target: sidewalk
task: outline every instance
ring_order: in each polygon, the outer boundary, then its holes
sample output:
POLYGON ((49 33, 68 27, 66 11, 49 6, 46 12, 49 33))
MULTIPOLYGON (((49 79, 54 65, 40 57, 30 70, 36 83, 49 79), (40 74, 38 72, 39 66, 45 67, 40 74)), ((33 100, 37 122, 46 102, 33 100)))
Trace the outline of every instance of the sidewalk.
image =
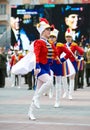
POLYGON ((28 113, 29 106, 31 102, 34 91, 35 90, 28 90, 28 86, 22 83, 22 87, 19 89, 16 87, 11 88, 10 85, 11 85, 8 78, 7 80, 6 87, 4 88, 0 88, 0 130, 48 130, 61 130, 90 130, 90 87, 86 87, 83 89, 78 89, 78 90, 74 92, 73 100, 63 99, 61 99, 61 107, 59 108, 54 108, 55 96, 51 99, 50 100, 48 96, 42 96, 41 99, 41 107, 40 109, 36 109, 35 114, 37 118, 37 120, 36 121, 32 121, 28 119, 27 113, 28 113))

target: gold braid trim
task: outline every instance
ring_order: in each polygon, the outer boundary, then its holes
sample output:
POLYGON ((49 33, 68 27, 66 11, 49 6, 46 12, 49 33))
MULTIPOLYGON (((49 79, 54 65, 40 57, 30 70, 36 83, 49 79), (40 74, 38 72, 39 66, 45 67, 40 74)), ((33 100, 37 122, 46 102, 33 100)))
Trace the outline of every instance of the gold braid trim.
POLYGON ((62 43, 57 43, 56 46, 59 47, 63 47, 65 45, 62 43))

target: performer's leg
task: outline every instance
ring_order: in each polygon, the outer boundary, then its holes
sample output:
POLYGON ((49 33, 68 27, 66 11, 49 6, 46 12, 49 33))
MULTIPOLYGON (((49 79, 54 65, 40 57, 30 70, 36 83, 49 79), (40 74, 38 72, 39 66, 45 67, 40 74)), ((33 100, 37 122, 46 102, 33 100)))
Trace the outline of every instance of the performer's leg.
POLYGON ((67 97, 68 95, 68 91, 69 83, 67 81, 67 77, 62 77, 62 82, 64 94, 63 93, 63 98, 67 97))
POLYGON ((52 85, 52 81, 50 76, 47 74, 43 74, 45 75, 40 76, 37 81, 37 85, 34 96, 33 97, 31 105, 29 109, 29 111, 28 115, 30 119, 34 120, 35 118, 33 114, 33 112, 35 108, 36 106, 36 108, 40 108, 39 102, 40 98, 41 95, 49 90, 52 85))
POLYGON ((43 75, 38 78, 37 85, 38 89, 37 87, 38 91, 35 95, 33 99, 34 103, 37 108, 40 108, 39 104, 38 106, 37 104, 38 100, 43 93, 47 93, 50 89, 52 86, 52 80, 51 76, 47 75, 49 74, 45 74, 43 75), (41 87, 40 84, 40 83, 42 83, 41 87))
POLYGON ((60 102, 61 92, 61 76, 56 76, 56 94, 55 103, 54 107, 59 107, 60 106, 60 102))
POLYGON ((54 75, 52 70, 51 72, 51 77, 53 85, 50 87, 49 94, 49 98, 52 98, 53 96, 54 88, 54 84, 53 79, 54 81, 54 75))
POLYGON ((69 86, 69 97, 67 98, 72 99, 72 95, 74 90, 74 81, 75 75, 73 75, 68 78, 70 79, 69 83, 70 81, 69 86))
POLYGON ((11 73, 11 81, 12 83, 11 87, 14 87, 15 85, 15 75, 11 73))
POLYGON ((28 113, 29 119, 34 120, 36 119, 34 115, 34 113, 35 107, 33 102, 31 102, 31 104, 29 108, 29 112, 28 113))
POLYGON ((19 82, 18 77, 18 75, 15 75, 15 86, 18 86, 19 82))
POLYGON ((18 75, 18 83, 17 87, 20 88, 21 86, 21 75, 18 75))

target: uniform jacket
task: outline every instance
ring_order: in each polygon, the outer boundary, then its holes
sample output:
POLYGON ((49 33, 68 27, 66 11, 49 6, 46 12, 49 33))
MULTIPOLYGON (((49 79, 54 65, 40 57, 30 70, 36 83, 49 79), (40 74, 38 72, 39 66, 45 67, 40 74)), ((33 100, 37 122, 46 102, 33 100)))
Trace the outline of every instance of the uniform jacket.
POLYGON ((51 60, 55 58, 57 54, 56 55, 57 52, 54 46, 50 44, 49 43, 42 40, 36 40, 34 44, 34 52, 36 56, 36 63, 47 64, 49 59, 50 60, 51 60))
POLYGON ((23 59, 23 55, 22 54, 18 54, 17 57, 14 53, 11 58, 11 62, 10 63, 11 67, 17 63, 22 57, 23 59))
POLYGON ((66 54, 64 57, 66 59, 70 58, 71 60, 73 58, 75 61, 75 58, 72 54, 70 50, 67 48, 65 44, 61 43, 57 43, 56 46, 59 58, 60 56, 63 52, 66 54))
POLYGON ((78 46, 78 44, 74 42, 72 42, 72 44, 71 42, 68 46, 67 43, 65 44, 68 49, 70 50, 74 57, 71 57, 70 59, 72 63, 74 61, 76 56, 75 55, 76 52, 78 52, 78 56, 83 56, 84 52, 84 49, 82 47, 78 46))

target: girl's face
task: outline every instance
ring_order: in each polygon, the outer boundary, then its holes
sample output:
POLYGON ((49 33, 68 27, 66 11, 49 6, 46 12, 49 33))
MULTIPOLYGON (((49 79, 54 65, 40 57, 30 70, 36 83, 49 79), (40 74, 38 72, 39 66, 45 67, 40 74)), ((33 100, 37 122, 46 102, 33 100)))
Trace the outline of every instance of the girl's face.
POLYGON ((68 43, 71 43, 72 41, 72 37, 70 36, 66 36, 65 38, 68 43))
POLYGON ((50 43, 55 43, 56 41, 56 37, 54 36, 50 36, 49 39, 50 43))
POLYGON ((42 36, 46 38, 47 40, 50 36, 50 32, 51 30, 52 29, 48 28, 44 30, 42 34, 42 36))

